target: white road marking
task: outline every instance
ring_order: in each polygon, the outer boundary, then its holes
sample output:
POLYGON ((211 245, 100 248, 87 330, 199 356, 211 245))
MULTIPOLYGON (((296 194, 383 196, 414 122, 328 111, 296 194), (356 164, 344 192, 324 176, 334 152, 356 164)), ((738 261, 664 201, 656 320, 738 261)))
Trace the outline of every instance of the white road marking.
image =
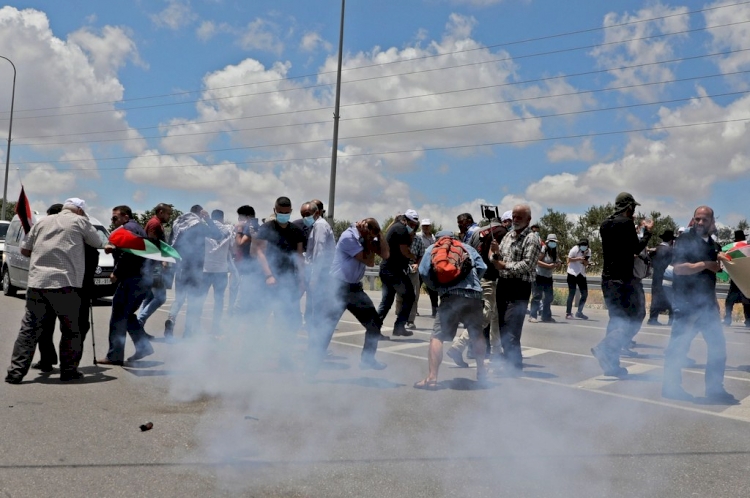
POLYGON ((429 345, 429 342, 412 342, 399 344, 393 346, 381 347, 378 348, 378 351, 383 352, 391 352, 403 350, 408 349, 412 349, 427 346, 429 345))
MULTIPOLYGON (((584 389, 598 389, 605 387, 618 380, 617 378, 599 376, 581 381, 576 383, 577 387, 584 389)), ((632 375, 644 373, 661 368, 655 365, 639 364, 635 364, 628 366, 628 374, 632 375)))

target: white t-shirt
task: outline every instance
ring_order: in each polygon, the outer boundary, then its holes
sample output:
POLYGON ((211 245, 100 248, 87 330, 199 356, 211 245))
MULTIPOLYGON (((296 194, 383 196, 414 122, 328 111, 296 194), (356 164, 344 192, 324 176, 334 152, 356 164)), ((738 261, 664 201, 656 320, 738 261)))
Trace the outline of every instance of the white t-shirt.
MULTIPOLYGON (((575 262, 569 262, 568 265, 567 273, 574 276, 581 275, 586 276, 586 269, 583 262, 577 261, 575 262)), ((588 256, 589 258, 591 255, 591 251, 589 247, 585 252, 580 250, 578 244, 569 251, 568 258, 576 258, 588 256)))

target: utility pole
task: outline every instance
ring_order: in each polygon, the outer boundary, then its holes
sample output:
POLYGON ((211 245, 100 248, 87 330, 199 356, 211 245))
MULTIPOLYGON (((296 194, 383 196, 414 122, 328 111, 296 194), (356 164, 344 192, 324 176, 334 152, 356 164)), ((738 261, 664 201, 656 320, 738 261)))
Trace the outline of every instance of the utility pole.
POLYGON ((341 10, 340 31, 338 53, 338 62, 334 117, 334 122, 332 148, 328 211, 329 220, 333 225, 334 217, 335 191, 337 156, 339 117, 341 77, 342 68, 343 47, 345 0, 342 0, 341 10))
POLYGON ((7 193, 9 170, 9 163, 11 146, 13 114, 14 106, 14 100, 16 77, 16 68, 12 61, 6 57, 0 55, 0 58, 7 60, 12 65, 14 73, 13 78, 12 93, 8 137, 7 142, 6 159, 3 196, 2 201, 2 211, 0 211, 0 219, 5 219, 7 200, 7 193))

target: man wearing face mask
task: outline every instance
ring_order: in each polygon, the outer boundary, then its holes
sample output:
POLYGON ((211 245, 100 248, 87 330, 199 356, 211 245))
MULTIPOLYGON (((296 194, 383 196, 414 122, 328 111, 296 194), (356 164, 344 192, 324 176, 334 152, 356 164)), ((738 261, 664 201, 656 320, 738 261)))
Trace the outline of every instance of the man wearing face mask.
POLYGON ((331 226, 322 216, 322 211, 315 202, 305 203, 303 214, 303 222, 310 230, 307 241, 306 257, 307 283, 306 290, 307 298, 305 318, 310 328, 319 327, 322 310, 321 306, 329 286, 329 275, 336 247, 335 237, 331 226))
POLYGON ((716 274, 721 268, 719 261, 728 261, 726 255, 720 252, 720 247, 710 236, 715 228, 714 212, 709 206, 700 206, 694 212, 692 229, 679 237, 675 243, 672 262, 674 270, 673 289, 673 310, 675 316, 668 347, 665 351, 665 359, 662 392, 662 397, 689 401, 695 399, 682 388, 681 368, 696 333, 701 332, 706 343, 707 353, 705 372, 705 396, 710 403, 738 405, 735 397, 724 389, 723 383, 727 356, 725 339, 715 292, 716 274))
POLYGON ((493 241, 490 247, 490 260, 499 273, 496 295, 497 311, 500 322, 500 341, 503 350, 500 359, 507 374, 514 375, 522 371, 521 335, 527 306, 531 293, 531 286, 536 276, 536 269, 541 249, 541 241, 537 233, 531 231, 529 224, 532 216, 530 206, 520 203, 513 208, 511 229, 503 238, 501 242, 493 241))
POLYGON ((582 238, 570 251, 568 255, 567 282, 569 292, 566 305, 566 320, 573 320, 572 308, 577 286, 581 294, 575 318, 586 320, 589 318, 582 312, 587 299, 588 293, 587 287, 586 270, 591 256, 591 252, 588 239, 582 238))
POLYGON ((265 290, 258 298, 263 301, 259 307, 265 313, 273 313, 275 327, 277 331, 277 344, 280 354, 280 366, 284 368, 292 367, 288 351, 293 336, 301 326, 299 304, 304 287, 304 266, 303 251, 304 235, 301 229, 290 222, 292 211, 291 200, 287 197, 279 197, 276 201, 274 209, 275 219, 268 221, 261 226, 251 249, 252 254, 257 260, 261 273, 261 278, 265 283, 265 290))
POLYGON ((412 336, 413 332, 405 328, 415 299, 414 287, 408 273, 410 261, 419 259, 411 252, 412 235, 419 223, 418 213, 410 208, 387 229, 386 239, 389 249, 389 257, 381 262, 379 275, 382 283, 382 298, 378 310, 379 320, 384 321, 398 293, 402 295, 403 303, 400 311, 397 315, 393 332, 393 336, 412 336))
POLYGON ((640 224, 644 228, 643 236, 640 240, 635 231, 634 216, 637 203, 631 194, 622 191, 616 198, 615 205, 616 211, 601 224, 600 231, 603 255, 602 290, 609 314, 609 321, 605 336, 599 344, 590 350, 598 362, 605 375, 618 377, 627 375, 627 369, 620 366, 619 356, 621 351, 630 341, 630 335, 639 312, 638 297, 634 288, 634 261, 636 256, 644 250, 650 239, 654 220, 645 220, 640 224))

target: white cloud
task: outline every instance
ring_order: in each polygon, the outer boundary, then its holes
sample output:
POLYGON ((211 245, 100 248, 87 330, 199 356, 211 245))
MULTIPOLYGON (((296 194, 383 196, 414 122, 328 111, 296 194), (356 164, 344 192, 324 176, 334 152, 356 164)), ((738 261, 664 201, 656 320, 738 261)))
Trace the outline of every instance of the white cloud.
MULTIPOLYGON (((22 167, 21 175, 33 182, 36 191, 52 194, 75 188, 75 179, 81 176, 81 172, 55 172, 50 163, 42 167, 24 163, 28 161, 68 161, 77 168, 96 167, 92 145, 79 143, 86 133, 120 129, 125 131, 112 133, 107 139, 128 138, 139 138, 138 132, 129 126, 122 111, 115 110, 114 103, 122 99, 124 90, 116 72, 129 62, 141 64, 136 46, 126 29, 106 25, 99 30, 83 28, 72 33, 64 40, 54 36, 45 13, 31 9, 20 10, 8 6, 0 9, 0 54, 12 54, 13 61, 19 69, 15 99, 15 113, 13 123, 13 161, 22 167), (91 102, 102 103, 92 107, 91 102), (85 113, 89 110, 104 112, 85 113)), ((135 140, 124 145, 129 152, 139 153, 143 146, 143 140, 135 140)), ((0 95, 9 95, 11 80, 0 77, 0 95)), ((96 172, 88 172, 89 177, 96 177, 96 172)), ((117 142, 110 142, 112 148, 118 147, 117 142)), ((5 120, 0 118, 0 126, 5 126, 5 120)), ((7 133, 0 128, 0 135, 7 133)))
POLYGON ((193 12, 189 1, 173 0, 168 0, 168 6, 158 13, 150 16, 151 20, 157 27, 166 28, 173 30, 177 30, 194 22, 199 17, 193 12))
POLYGON ((259 18, 257 18, 248 24, 246 28, 240 33, 238 40, 239 45, 246 50, 260 50, 280 55, 284 49, 284 45, 278 34, 279 26, 272 22, 259 18))
POLYGON ((26 192, 44 196, 47 195, 59 194, 71 191, 75 185, 75 174, 72 172, 64 172, 58 171, 50 165, 38 165, 23 174, 23 182, 26 192))
POLYGON ((588 137, 578 145, 574 146, 559 144, 555 144, 552 148, 547 151, 547 157, 549 161, 553 163, 567 161, 591 161, 595 159, 596 154, 592 146, 592 140, 588 137))
MULTIPOLYGON (((712 8, 724 5, 728 7, 704 11, 705 22, 712 39, 712 48, 716 52, 734 50, 738 52, 722 57, 714 57, 710 59, 717 63, 721 71, 725 73, 734 72, 747 69, 750 65, 750 53, 740 50, 746 48, 746 42, 750 36, 750 27, 748 21, 750 21, 750 5, 730 5, 738 2, 722 0, 708 5, 707 7, 712 8), (710 26, 722 26, 711 30, 710 26)), ((744 88, 748 85, 744 79, 739 80, 744 88)))
MULTIPOLYGON (((674 49, 676 45, 687 38, 686 34, 645 39, 639 39, 654 35, 680 32, 688 29, 689 17, 687 7, 670 7, 658 3, 652 6, 644 8, 633 14, 626 13, 619 16, 613 12, 606 15, 603 24, 605 28, 604 44, 590 52, 596 59, 599 66, 605 68, 613 68, 628 67, 624 69, 614 69, 608 72, 614 79, 611 86, 617 87, 669 80, 674 77, 673 68, 676 64, 660 64, 640 65, 674 59, 674 49), (646 22, 637 22, 658 17, 662 19, 646 22), (622 26, 614 25, 630 23, 622 26)), ((618 90, 644 101, 654 99, 665 85, 650 85, 618 90)))
POLYGON ((300 43, 300 48, 304 51, 309 52, 313 52, 318 50, 322 48, 325 51, 329 51, 332 49, 332 45, 321 37, 319 33, 315 32, 309 32, 302 36, 302 39, 300 43))
MULTIPOLYGON (((470 37, 476 19, 452 15, 441 39, 399 49, 374 47, 371 51, 352 54, 345 57, 337 175, 336 218, 358 219, 371 214, 382 219, 416 204, 408 185, 397 179, 397 174, 417 168, 429 149, 484 143, 534 140, 542 137, 542 119, 535 118, 536 109, 580 110, 590 103, 583 98, 549 99, 544 98, 575 89, 563 81, 537 86, 502 85, 515 81, 515 66, 506 52, 493 53, 470 37), (503 102, 528 95, 541 100, 522 107, 503 102), (476 125, 512 119, 512 126, 476 125), (381 154, 386 151, 403 151, 396 154, 381 154)), ((325 89, 305 87, 303 81, 286 79, 292 65, 280 62, 267 67, 252 58, 216 71, 204 77, 202 100, 197 104, 195 119, 174 118, 164 130, 165 136, 155 153, 166 152, 170 156, 141 158, 131 162, 125 178, 137 184, 158 184, 170 189, 193 191, 218 196, 229 205, 251 203, 258 211, 270 210, 277 195, 289 195, 293 201, 315 197, 328 199, 336 56, 331 54, 320 68, 316 83, 330 85, 325 89), (209 149, 216 139, 242 149, 229 160, 211 153, 187 155, 183 152, 209 149)), ((456 148, 458 158, 474 154, 494 154, 491 147, 456 148)), ((444 206, 446 221, 455 222, 455 207, 444 206)), ((470 210, 478 214, 479 203, 470 210)))
POLYGON ((450 0, 452 4, 461 5, 468 5, 478 7, 486 7, 498 4, 503 2, 505 0, 450 0))
POLYGON ((196 30, 196 34, 201 41, 206 41, 212 38, 216 33, 217 29, 216 24, 212 21, 203 21, 196 30))

